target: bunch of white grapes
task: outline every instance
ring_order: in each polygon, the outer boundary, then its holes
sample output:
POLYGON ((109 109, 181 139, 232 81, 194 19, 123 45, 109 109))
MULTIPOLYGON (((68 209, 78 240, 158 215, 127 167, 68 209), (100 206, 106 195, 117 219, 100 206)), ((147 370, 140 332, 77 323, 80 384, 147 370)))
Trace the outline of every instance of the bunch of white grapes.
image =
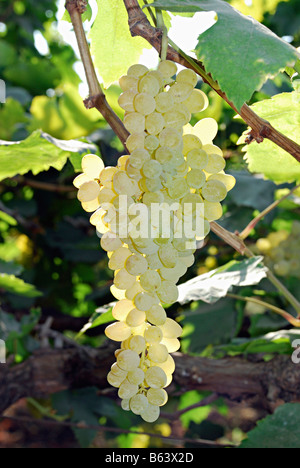
POLYGON ((224 173, 225 163, 222 152, 213 142, 217 132, 217 123, 211 118, 202 119, 193 127, 189 124, 192 114, 206 109, 208 102, 206 95, 195 87, 197 83, 197 75, 190 69, 181 70, 173 80, 178 68, 172 61, 160 61, 157 70, 151 71, 143 65, 137 64, 130 67, 126 76, 121 76, 120 85, 123 92, 119 99, 119 104, 125 111, 124 124, 130 135, 125 143, 130 154, 121 156, 116 167, 104 167, 102 160, 94 155, 86 155, 82 161, 83 172, 75 179, 74 184, 78 189, 78 198, 87 212, 94 212, 90 220, 101 236, 101 247, 108 252, 110 270, 114 270, 114 281, 111 292, 118 301, 112 311, 115 322, 106 328, 107 337, 120 343, 120 348, 115 352, 116 360, 108 375, 108 382, 117 389, 123 408, 141 416, 146 422, 153 422, 159 417, 160 407, 166 403, 168 398, 165 388, 171 383, 175 365, 170 353, 177 351, 180 346, 179 338, 182 330, 177 322, 167 317, 163 305, 175 303, 178 298, 177 283, 193 263, 197 240, 202 240, 210 231, 210 222, 222 217, 221 202, 235 183, 235 178, 224 173), (147 232, 138 236, 137 210, 143 212, 149 224, 147 232), (163 217, 154 216, 152 206, 176 207, 163 217), (187 222, 190 229, 200 215, 202 221, 193 235, 182 231, 182 225, 187 222), (165 228, 168 223, 170 227, 166 235, 165 228))
POLYGON ((265 257, 265 261, 266 265, 274 270, 276 274, 283 277, 289 275, 300 278, 300 262, 297 254, 300 248, 300 222, 294 221, 290 234, 288 231, 282 230, 270 233, 266 238, 260 238, 256 244, 256 253, 262 253, 265 257))

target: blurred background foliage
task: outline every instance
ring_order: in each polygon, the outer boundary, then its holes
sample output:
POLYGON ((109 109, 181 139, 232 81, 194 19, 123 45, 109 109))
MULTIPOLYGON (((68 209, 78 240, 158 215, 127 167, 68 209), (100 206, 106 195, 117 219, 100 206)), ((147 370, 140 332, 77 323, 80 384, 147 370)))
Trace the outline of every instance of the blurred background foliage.
MULTIPOLYGON (((40 346, 37 325, 52 317, 52 328, 70 338, 74 338, 91 317, 101 317, 97 309, 113 300, 110 292, 112 273, 107 267, 106 255, 99 247, 99 241, 87 215, 81 209, 72 186, 75 170, 79 171, 81 155, 74 153, 60 172, 52 168, 35 176, 31 173, 0 181, 0 338, 6 340, 8 353, 16 363, 21 362, 40 346)), ((40 129, 54 137, 63 140, 80 138, 95 145, 107 165, 112 165, 120 154, 120 145, 97 110, 85 110, 78 89, 81 80, 74 69, 77 59, 74 51, 57 32, 57 3, 52 0, 37 2, 33 0, 0 0, 0 77, 7 83, 7 103, 0 105, 0 139, 15 142, 26 139, 34 130, 40 129), (36 46, 37 38, 45 40, 47 51, 43 56, 36 46)), ((270 339, 269 332, 289 328, 285 320, 253 304, 226 298, 212 305, 198 301, 185 306, 173 305, 169 312, 180 319, 184 326, 183 351, 205 356, 218 356, 262 352, 267 359, 275 353, 290 353, 290 338, 270 339)), ((136 417, 123 413, 112 399, 97 396, 97 389, 91 388, 73 392, 64 392, 53 397, 51 401, 28 402, 27 411, 36 416, 64 415, 74 421, 85 421, 90 424, 101 424, 130 430, 143 428, 164 436, 180 434, 190 438, 200 437, 212 440, 228 440, 237 444, 260 416, 250 413, 246 416, 221 400, 183 415, 180 419, 180 430, 165 419, 153 427, 142 425, 136 417)), ((210 116, 218 120, 219 132, 216 142, 225 152, 228 171, 237 177, 237 185, 225 201, 222 225, 232 231, 242 231, 255 215, 292 187, 280 186, 248 173, 240 149, 236 144, 245 127, 234 115, 233 110, 208 86, 200 82, 199 86, 209 95, 210 107, 199 118, 210 116)), ((5 442, 5 427, 0 423, 0 444, 74 445, 107 447, 159 447, 168 445, 159 439, 130 434, 98 436, 92 431, 75 431, 76 439, 66 431, 45 436, 24 432, 19 440, 5 442)), ((231 4, 242 12, 253 16, 296 47, 300 47, 300 0, 254 0, 250 2, 231 0, 231 4)), ((251 234, 249 243, 255 249, 256 240, 283 229, 290 232, 294 221, 300 221, 300 200, 296 193, 265 218, 251 234)), ((211 234, 205 245, 197 251, 197 261, 184 277, 182 282, 239 258, 228 245, 211 234)), ((267 82, 252 98, 255 102, 292 89, 289 77, 284 73, 267 82)), ((270 303, 289 308, 264 279, 258 286, 241 288, 238 292, 244 296, 262 297, 270 303)), ((194 391, 172 397, 167 407, 168 414, 200 401, 207 395, 194 391)), ((79 343, 99 346, 105 342, 101 324, 76 338, 79 343)), ((106 93, 113 109, 121 115, 117 105, 120 90, 115 83, 106 93)), ((293 293, 300 298, 297 276, 285 275, 283 280, 293 293)))

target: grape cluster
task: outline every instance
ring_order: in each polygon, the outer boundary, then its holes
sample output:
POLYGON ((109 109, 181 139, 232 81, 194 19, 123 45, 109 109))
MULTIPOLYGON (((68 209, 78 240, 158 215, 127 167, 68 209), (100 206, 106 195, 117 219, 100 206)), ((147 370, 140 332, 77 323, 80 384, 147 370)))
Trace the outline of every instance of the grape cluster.
POLYGON ((295 253, 299 251, 300 245, 300 222, 294 221, 290 234, 288 231, 282 230, 270 233, 266 238, 260 238, 256 244, 256 253, 262 253, 265 257, 265 262, 267 266, 274 270, 276 274, 283 277, 289 275, 300 278, 300 263, 298 257, 295 253))
POLYGON ((159 417, 160 407, 166 403, 168 398, 165 388, 171 383, 175 365, 170 353, 177 351, 180 346, 179 338, 182 330, 177 322, 167 317, 163 304, 172 304, 178 300, 178 289, 176 284, 194 262, 194 255, 197 240, 202 240, 210 230, 210 222, 219 219, 222 215, 221 202, 235 183, 235 178, 224 173, 225 163, 222 151, 212 143, 217 131, 217 123, 211 118, 202 119, 193 128, 190 124, 191 114, 204 110, 208 104, 207 96, 196 88, 197 76, 192 70, 186 69, 179 72, 174 80, 177 68, 173 62, 166 60, 160 62, 157 70, 149 71, 147 67, 137 64, 130 67, 126 75, 120 78, 121 93, 118 104, 125 110, 124 124, 130 135, 125 143, 130 154, 121 156, 116 167, 104 167, 101 159, 94 155, 86 155, 82 161, 83 172, 74 181, 83 209, 93 213, 90 220, 101 236, 101 246, 108 254, 110 267, 114 272, 114 281, 111 292, 118 301, 112 311, 115 322, 107 327, 105 333, 111 339, 122 344, 116 352, 116 360, 108 375, 108 382, 117 389, 123 408, 140 415, 146 422, 153 422, 159 417), (137 230, 136 213, 139 208, 148 222, 146 234, 137 230), (154 216, 152 206, 169 207, 168 215, 163 217, 154 216), (164 229, 168 223, 168 233, 164 229))

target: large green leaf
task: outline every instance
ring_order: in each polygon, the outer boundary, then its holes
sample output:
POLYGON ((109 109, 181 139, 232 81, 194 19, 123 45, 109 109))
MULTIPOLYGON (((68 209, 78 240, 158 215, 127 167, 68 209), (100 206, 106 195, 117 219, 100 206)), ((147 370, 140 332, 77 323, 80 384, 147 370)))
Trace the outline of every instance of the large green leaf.
POLYGON ((268 416, 264 419, 258 422, 257 427, 247 434, 248 438, 242 442, 240 448, 300 448, 300 403, 287 403, 277 408, 273 415, 268 416))
POLYGON ((141 38, 131 36, 128 25, 128 17, 126 9, 122 0, 97 0, 98 8, 99 12, 90 32, 91 44, 91 49, 97 69, 104 82, 105 87, 107 87, 119 79, 122 75, 126 73, 129 66, 138 61, 143 49, 149 47, 147 41, 141 38))
POLYGON ((236 334, 238 327, 238 314, 235 308, 235 304, 234 300, 226 298, 219 302, 211 305, 200 303, 197 308, 185 311, 185 316, 181 324, 183 327, 183 333, 181 343, 182 352, 187 353, 200 354, 208 345, 218 345, 226 343, 232 339, 236 334))
MULTIPOLYGON (((259 144, 254 142, 245 147, 246 154, 245 158, 251 172, 263 173, 268 178, 278 183, 300 181, 300 164, 292 156, 269 140, 265 139, 264 142, 259 144)), ((299 131, 300 123, 300 94, 296 92, 290 93, 282 93, 271 98, 254 104, 251 108, 261 117, 267 120, 279 131, 300 145, 300 135, 299 131)), ((240 143, 244 142, 245 133, 239 142, 240 143)))
POLYGON ((201 300, 211 304, 226 296, 227 292, 234 286, 244 286, 258 284, 266 275, 267 268, 262 265, 262 257, 253 257, 253 258, 240 261, 232 261, 222 267, 205 274, 198 276, 187 282, 179 286, 179 296, 178 303, 183 304, 193 301, 201 300))
POLYGON ((33 133, 25 140, 18 142, 9 142, 0 140, 0 180, 10 177, 13 177, 18 174, 22 175, 30 171, 35 175, 42 171, 47 171, 51 166, 60 171, 65 164, 67 159, 72 152, 86 152, 94 148, 95 146, 72 140, 66 141, 56 139, 45 133, 38 130, 33 133))
POLYGON ((218 19, 217 23, 200 35, 195 49, 197 58, 203 62, 206 69, 219 84, 221 88, 239 110, 244 103, 250 99, 254 91, 259 89, 268 78, 274 76, 288 65, 293 65, 297 58, 297 50, 278 37, 267 28, 252 18, 243 15, 222 0, 163 0, 154 2, 152 5, 172 12, 176 11, 182 12, 215 11, 218 19))
POLYGON ((0 289, 3 289, 8 292, 19 295, 32 298, 34 297, 38 297, 42 295, 42 293, 36 289, 33 285, 26 283, 21 279, 14 276, 15 275, 11 275, 4 273, 0 273, 0 289))

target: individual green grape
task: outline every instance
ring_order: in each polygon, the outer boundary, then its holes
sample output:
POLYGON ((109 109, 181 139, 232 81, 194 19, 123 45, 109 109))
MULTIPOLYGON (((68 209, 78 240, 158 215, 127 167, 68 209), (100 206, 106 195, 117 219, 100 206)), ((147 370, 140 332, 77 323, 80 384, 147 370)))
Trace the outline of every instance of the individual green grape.
POLYGON ((193 89, 191 93, 187 99, 183 101, 183 102, 191 113, 197 113, 203 111, 208 107, 209 103, 208 99, 205 93, 198 89, 193 89))
POLYGON ((171 61, 167 60, 163 60, 165 61, 161 61, 158 66, 158 70, 162 75, 165 79, 171 78, 172 76, 176 74, 177 70, 177 67, 175 63, 171 61))
POLYGON ((118 394, 119 398, 123 399, 127 399, 131 398, 137 394, 138 390, 138 385, 134 384, 131 384, 126 378, 122 383, 119 388, 118 394))
POLYGON ((164 324, 160 326, 160 328, 163 333, 164 338, 170 338, 172 339, 180 337, 183 331, 181 326, 175 321, 170 318, 167 318, 165 323, 164 324))
POLYGON ((155 153, 155 158, 159 163, 163 165, 168 163, 172 163, 174 156, 174 151, 170 148, 166 146, 162 146, 158 148, 155 153))
POLYGON ((140 284, 140 282, 136 282, 132 287, 128 288, 125 292, 125 297, 128 299, 133 301, 135 296, 139 293, 144 291, 140 284))
POLYGON ((159 257, 163 265, 168 268, 172 268, 175 267, 176 263, 177 263, 178 253, 176 249, 170 244, 166 245, 164 245, 160 247, 159 252, 159 257))
POLYGON ((124 120, 124 124, 125 128, 130 132, 128 133, 140 133, 144 132, 145 128, 145 116, 137 112, 133 112, 126 115, 125 114, 124 120))
POLYGON ((146 116, 145 123, 145 127, 148 134, 153 135, 157 135, 161 132, 165 125, 165 122, 163 117, 160 113, 156 112, 154 112, 146 116))
POLYGON ((236 183, 236 180, 232 175, 219 173, 218 174, 214 174, 210 176, 209 175, 208 181, 215 180, 217 180, 221 182, 225 185, 227 192, 228 192, 233 189, 236 183))
POLYGON ((196 86, 198 79, 197 80, 197 75, 193 70, 189 69, 183 69, 177 74, 176 78, 176 82, 181 83, 181 82, 186 83, 194 87, 196 86))
MULTIPOLYGON (((149 343, 153 344, 156 343, 160 343, 163 337, 163 333, 161 329, 157 326, 151 326, 146 329, 144 334, 145 340, 149 343)), ((147 317, 148 319, 148 314, 147 317)))
POLYGON ((114 341, 123 341, 127 339, 131 335, 131 331, 130 326, 129 326, 122 322, 116 322, 106 327, 105 332, 106 336, 110 339, 114 341))
POLYGON ((120 95, 118 101, 119 106, 127 112, 133 112, 138 109, 134 106, 134 99, 137 95, 135 91, 127 90, 120 95))
POLYGON ((130 163, 130 165, 134 167, 134 168, 141 169, 146 161, 149 160, 150 160, 150 155, 148 151, 146 149, 142 148, 138 148, 138 149, 133 150, 131 154, 129 159, 130 163))
POLYGON ((115 234, 110 232, 106 232, 102 237, 100 242, 101 244, 102 249, 109 252, 113 252, 113 251, 118 249, 118 248, 122 247, 122 243, 118 236, 115 234))
POLYGON ((131 251, 127 248, 122 246, 113 252, 111 257, 110 258, 108 265, 111 270, 117 270, 123 268, 124 268, 127 258, 131 255, 131 251))
MULTIPOLYGON (((154 112, 156 107, 156 102, 153 96, 149 94, 145 93, 139 93, 134 96, 133 102, 132 111, 136 111, 143 115, 148 115, 154 112)), ((127 110, 129 109, 124 109, 127 110)))
POLYGON ((208 159, 208 155, 203 149, 197 148, 193 149, 187 153, 186 157, 188 165, 191 169, 196 169, 201 170, 205 169, 208 163, 209 157, 208 159))
POLYGON ((147 271, 140 276, 140 281, 142 288, 146 291, 150 292, 154 292, 161 287, 161 279, 159 274, 154 270, 148 269, 147 271))
POLYGON ((156 111, 162 114, 163 114, 171 109, 172 109, 175 104, 175 102, 174 98, 170 93, 166 92, 161 92, 155 97, 156 105, 156 111))
POLYGON ((134 303, 137 309, 147 312, 150 308, 158 303, 158 301, 157 297, 146 292, 144 292, 137 294, 137 295, 134 299, 134 303))
POLYGON ((126 323, 128 327, 137 327, 144 323, 146 319, 146 315, 144 311, 136 310, 138 309, 132 309, 128 314, 126 318, 126 323))
POLYGON ((129 197, 133 196, 137 194, 139 189, 138 188, 137 182, 128 177, 128 176, 125 172, 121 171, 119 171, 114 175, 113 179, 113 183, 114 191, 119 194, 126 195, 130 196, 129 197))
POLYGON ((175 103, 180 103, 184 102, 186 103, 193 90, 193 86, 187 83, 183 82, 178 82, 180 83, 174 83, 170 88, 169 93, 173 96, 175 103))
POLYGON ((168 351, 166 346, 162 344, 158 343, 150 344, 150 345, 148 349, 148 356, 151 361, 155 363, 162 363, 166 361, 168 357, 168 351))
POLYGON ((165 113, 163 115, 165 122, 165 126, 180 131, 182 128, 186 123, 186 114, 176 109, 172 109, 170 110, 169 110, 165 113))
POLYGON ((84 183, 79 187, 77 198, 78 196, 79 201, 84 202, 90 202, 96 199, 97 199, 100 194, 100 188, 99 184, 95 181, 89 181, 84 183))
POLYGON ((161 368, 157 366, 153 366, 153 367, 148 368, 145 374, 145 380, 149 387, 154 388, 163 388, 167 382, 167 378, 166 374, 161 368))
POLYGON ((137 354, 141 354, 146 348, 146 342, 144 337, 139 335, 134 335, 136 336, 132 336, 129 342, 129 346, 130 350, 131 350, 137 353, 137 354))
POLYGON ((204 186, 206 181, 206 177, 203 171, 199 169, 191 169, 187 174, 186 178, 187 182, 187 183, 191 188, 198 189, 204 186))
POLYGON ((145 139, 144 147, 151 153, 153 153, 159 146, 159 139, 154 135, 148 135, 145 139))
POLYGON ((160 413, 160 408, 157 406, 153 406, 155 405, 148 404, 148 405, 147 409, 142 412, 140 414, 142 418, 145 422, 151 423, 156 421, 159 417, 160 413))
POLYGON ((210 222, 217 220, 221 218, 223 213, 222 205, 218 202, 210 202, 206 200, 204 200, 204 208, 205 218, 210 222))
POLYGON ((143 76, 149 71, 147 67, 141 64, 135 64, 131 66, 130 66, 127 72, 127 75, 139 78, 143 76))
POLYGON ((136 280, 136 277, 128 273, 128 271, 124 268, 123 268, 115 272, 114 283, 117 288, 125 290, 133 285, 136 280))
POLYGON ((91 154, 83 156, 81 164, 84 174, 93 180, 99 178, 101 173, 104 168, 104 164, 102 160, 98 156, 91 154))
POLYGON ((173 199, 178 199, 183 198, 188 192, 189 194, 189 187, 187 182, 185 178, 182 178, 184 177, 173 180, 168 187, 168 192, 169 196, 173 199))
POLYGON ((91 180, 89 176, 84 173, 81 173, 74 179, 73 184, 75 187, 79 189, 83 184, 90 181, 91 180))
POLYGON ((204 199, 210 202, 219 202, 225 199, 225 198, 227 194, 227 190, 224 184, 221 182, 217 180, 208 180, 204 185, 201 190, 202 195, 204 199))
POLYGON ((127 373, 127 378, 129 382, 133 384, 140 385, 143 383, 145 376, 144 371, 140 368, 139 367, 127 373))
POLYGON ((124 91, 132 91, 136 93, 138 92, 138 78, 133 76, 123 75, 119 80, 119 84, 123 92, 124 91))
POLYGON ((176 338, 172 339, 168 338, 163 338, 162 342, 160 343, 165 345, 169 353, 173 353, 179 350, 180 347, 180 343, 178 339, 176 338))
POLYGON ((208 154, 208 162, 205 168, 205 171, 210 174, 215 174, 221 172, 225 167, 226 162, 225 161, 223 157, 218 154, 208 154))
POLYGON ((159 326, 164 324, 167 318, 166 313, 164 309, 161 305, 157 304, 154 304, 146 313, 147 320, 154 325, 159 326))
POLYGON ((133 309, 134 309, 134 305, 132 301, 126 299, 122 299, 124 300, 121 300, 115 304, 112 310, 112 314, 113 316, 116 320, 125 321, 126 318, 129 312, 133 309))
POLYGON ((140 358, 138 354, 130 349, 131 350, 122 350, 117 356, 117 363, 120 368, 126 371, 130 371, 134 370, 139 366, 140 362, 140 358))
POLYGON ((133 413, 137 415, 141 415, 143 412, 147 411, 149 404, 148 405, 148 400, 146 396, 142 394, 136 394, 138 395, 134 395, 130 400, 130 408, 133 413))
MULTIPOLYGON (((183 153, 185 156, 191 151, 196 149, 197 150, 201 150, 203 145, 200 139, 198 136, 191 134, 184 134, 182 138, 183 142, 183 153)), ((197 168, 199 167, 194 167, 197 168)))
MULTIPOLYGON (((201 120, 197 122, 197 123, 193 128, 193 133, 201 140, 203 145, 210 144, 211 144, 215 137, 218 131, 218 125, 216 121, 212 118, 205 118, 201 120)), ((207 151, 206 147, 204 149, 207 151)))
POLYGON ((143 172, 144 176, 150 179, 158 179, 160 176, 162 172, 162 167, 160 163, 158 161, 154 160, 151 159, 151 160, 145 162, 143 166, 143 172))
POLYGON ((181 141, 182 140, 181 135, 176 129, 170 128, 165 128, 165 129, 161 131, 159 137, 160 145, 162 146, 166 146, 170 148, 176 148, 180 145, 181 141))
POLYGON ((166 391, 163 389, 158 389, 150 388, 147 393, 147 399, 149 403, 155 406, 163 406, 167 403, 168 399, 168 395, 166 391))
POLYGON ((129 257, 128 258, 125 265, 126 270, 132 275, 137 276, 139 276, 146 272, 148 268, 148 263, 145 257, 139 254, 134 254, 129 257))
POLYGON ((145 135, 144 131, 143 131, 139 133, 133 133, 130 135, 129 136, 126 141, 126 146, 129 152, 132 153, 134 150, 139 149, 144 149, 145 135))
POLYGON ((165 280, 163 280, 161 286, 157 292, 157 294, 161 302, 167 304, 171 304, 176 302, 178 298, 178 290, 177 286, 173 282, 165 280))
POLYGON ((147 74, 141 78, 138 85, 138 89, 139 93, 145 93, 150 95, 154 98, 159 92, 160 86, 159 82, 155 76, 147 74))
POLYGON ((110 385, 116 388, 119 388, 125 379, 124 379, 121 377, 116 375, 111 372, 109 372, 107 376, 107 380, 110 385))

